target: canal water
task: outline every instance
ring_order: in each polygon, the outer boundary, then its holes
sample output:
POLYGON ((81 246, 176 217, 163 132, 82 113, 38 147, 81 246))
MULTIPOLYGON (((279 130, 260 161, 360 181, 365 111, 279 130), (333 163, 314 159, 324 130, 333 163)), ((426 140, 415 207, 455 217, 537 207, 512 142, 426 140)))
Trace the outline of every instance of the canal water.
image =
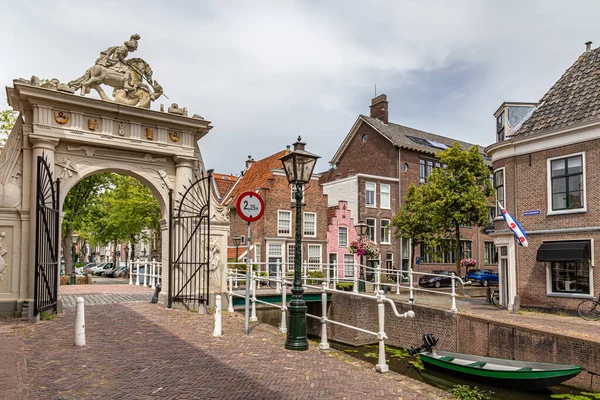
MULTIPOLYGON (((538 392, 518 392, 461 379, 455 375, 447 374, 436 369, 428 368, 422 364, 417 356, 410 356, 406 349, 391 347, 386 346, 386 357, 390 370, 447 391, 457 385, 468 385, 472 387, 476 386, 489 395, 492 400, 547 400, 553 398, 575 398, 579 400, 594 399, 598 397, 574 397, 581 396, 583 391, 562 385, 555 386, 538 392), (561 394, 572 396, 557 397, 561 394)), ((366 361, 375 365, 377 363, 378 351, 378 345, 355 347, 330 341, 330 346, 353 357, 366 361)))

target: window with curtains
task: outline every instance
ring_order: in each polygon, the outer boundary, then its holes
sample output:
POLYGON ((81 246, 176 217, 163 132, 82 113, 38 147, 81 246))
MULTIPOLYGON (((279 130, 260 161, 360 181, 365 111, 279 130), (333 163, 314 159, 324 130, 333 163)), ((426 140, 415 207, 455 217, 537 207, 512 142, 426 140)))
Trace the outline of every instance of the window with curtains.
POLYGON ((365 196, 366 206, 369 207, 375 207, 376 205, 375 196, 376 188, 376 184, 373 182, 366 182, 365 187, 366 193, 365 191, 365 196))
POLYGON ((307 237, 316 237, 316 222, 317 224, 316 218, 317 214, 315 213, 309 212, 305 212, 304 215, 304 226, 303 235, 307 237))
POLYGON ((278 236, 291 236, 291 211, 278 211, 278 236))
POLYGON ((316 269, 321 267, 321 245, 313 245, 309 244, 308 247, 308 259, 309 267, 311 267, 311 269, 316 269))

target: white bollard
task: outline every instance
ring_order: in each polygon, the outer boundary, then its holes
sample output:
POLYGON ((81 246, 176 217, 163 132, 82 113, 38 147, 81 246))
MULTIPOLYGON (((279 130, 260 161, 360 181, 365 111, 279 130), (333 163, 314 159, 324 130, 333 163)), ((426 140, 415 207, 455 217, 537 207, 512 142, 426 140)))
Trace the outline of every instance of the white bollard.
POLYGON ((413 272, 412 267, 409 267, 409 303, 414 304, 413 285, 413 272))
POLYGON ((150 280, 151 284, 150 286, 153 290, 155 287, 155 265, 154 260, 151 265, 151 271, 150 280))
POLYGON ((139 274, 139 262, 140 264, 139 259, 136 263, 136 285, 138 286, 140 285, 139 274))
POLYGON ((129 285, 132 285, 133 283, 132 278, 133 262, 133 260, 129 265, 129 285))
POLYGON ((235 270, 235 287, 237 290, 238 286, 238 267, 236 263, 235 270))
POLYGON ((456 301, 456 278, 454 272, 452 272, 451 275, 451 287, 452 285, 451 291, 452 289, 451 298, 452 296, 451 312, 457 312, 456 301))
POLYGON ((147 282, 148 270, 149 268, 148 263, 147 261, 144 267, 144 272, 143 287, 148 287, 147 282))
POLYGON ((228 311, 229 313, 233 313, 234 312, 233 305, 233 274, 231 270, 228 271, 229 279, 229 298, 228 311))
POLYGON ((283 333, 287 333, 287 307, 286 294, 287 286, 285 283, 285 277, 282 273, 281 281, 282 285, 282 318, 280 326, 280 332, 283 333))
POLYGON ((327 291, 326 293, 327 283, 323 281, 322 286, 322 295, 321 293, 322 311, 321 322, 322 324, 321 341, 319 345, 320 349, 324 350, 329 348, 327 333, 327 291))
POLYGON ((251 281, 252 301, 251 314, 250 318, 250 322, 254 322, 258 321, 256 313, 256 283, 255 272, 256 271, 252 270, 251 275, 251 281))
POLYGON ((222 329, 221 308, 222 304, 221 303, 221 295, 217 294, 215 298, 215 314, 213 336, 221 336, 222 334, 222 329))
POLYGON ((358 293, 358 282, 359 268, 359 264, 358 266, 355 262, 354 267, 355 271, 354 272, 354 278, 353 289, 353 293, 358 293))
POLYGON ((281 283, 280 279, 281 273, 281 264, 279 260, 277 260, 276 267, 276 294, 281 294, 281 283))
POLYGON ((76 300, 76 312, 75 331, 75 335, 74 346, 86 346, 85 331, 85 324, 84 305, 84 301, 83 297, 78 297, 76 300))
POLYGON ((400 293, 400 283, 401 279, 400 268, 399 270, 398 268, 396 276, 397 274, 396 294, 399 295, 400 293))
POLYGON ((384 297, 381 291, 377 293, 378 310, 378 314, 379 330, 377 334, 377 338, 379 343, 378 362, 376 366, 376 370, 383 373, 389 371, 389 368, 386 362, 385 349, 385 345, 384 341, 387 337, 384 331, 385 314, 385 310, 383 300, 384 297))

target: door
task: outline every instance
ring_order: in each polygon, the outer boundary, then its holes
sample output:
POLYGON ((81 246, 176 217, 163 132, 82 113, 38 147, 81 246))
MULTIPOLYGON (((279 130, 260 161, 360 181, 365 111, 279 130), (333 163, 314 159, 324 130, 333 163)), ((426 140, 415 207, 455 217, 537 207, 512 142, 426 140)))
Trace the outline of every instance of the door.
MULTIPOLYGON (((273 278, 277 277, 277 265, 279 264, 280 268, 282 268, 282 264, 282 257, 269 257, 268 260, 268 265, 269 277, 273 278)), ((270 281, 269 282, 269 286, 274 287, 276 287, 276 282, 270 281)), ((282 269, 282 273, 284 272, 283 269, 282 269)))
POLYGON ((509 282, 508 269, 508 252, 506 246, 502 246, 498 248, 499 252, 500 267, 499 268, 499 280, 500 302, 501 306, 505 309, 508 305, 508 288, 509 282))
POLYGON ((329 256, 329 263, 330 273, 332 278, 337 278, 339 273, 338 270, 338 257, 337 253, 330 253, 329 256))

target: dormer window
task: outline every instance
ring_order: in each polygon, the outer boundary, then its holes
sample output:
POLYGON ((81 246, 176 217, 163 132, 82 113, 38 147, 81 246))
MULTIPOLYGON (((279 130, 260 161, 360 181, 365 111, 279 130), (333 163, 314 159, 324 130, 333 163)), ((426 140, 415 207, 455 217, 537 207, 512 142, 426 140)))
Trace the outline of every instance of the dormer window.
POLYGON ((499 142, 504 141, 505 137, 504 115, 504 110, 497 118, 497 142, 499 142))

